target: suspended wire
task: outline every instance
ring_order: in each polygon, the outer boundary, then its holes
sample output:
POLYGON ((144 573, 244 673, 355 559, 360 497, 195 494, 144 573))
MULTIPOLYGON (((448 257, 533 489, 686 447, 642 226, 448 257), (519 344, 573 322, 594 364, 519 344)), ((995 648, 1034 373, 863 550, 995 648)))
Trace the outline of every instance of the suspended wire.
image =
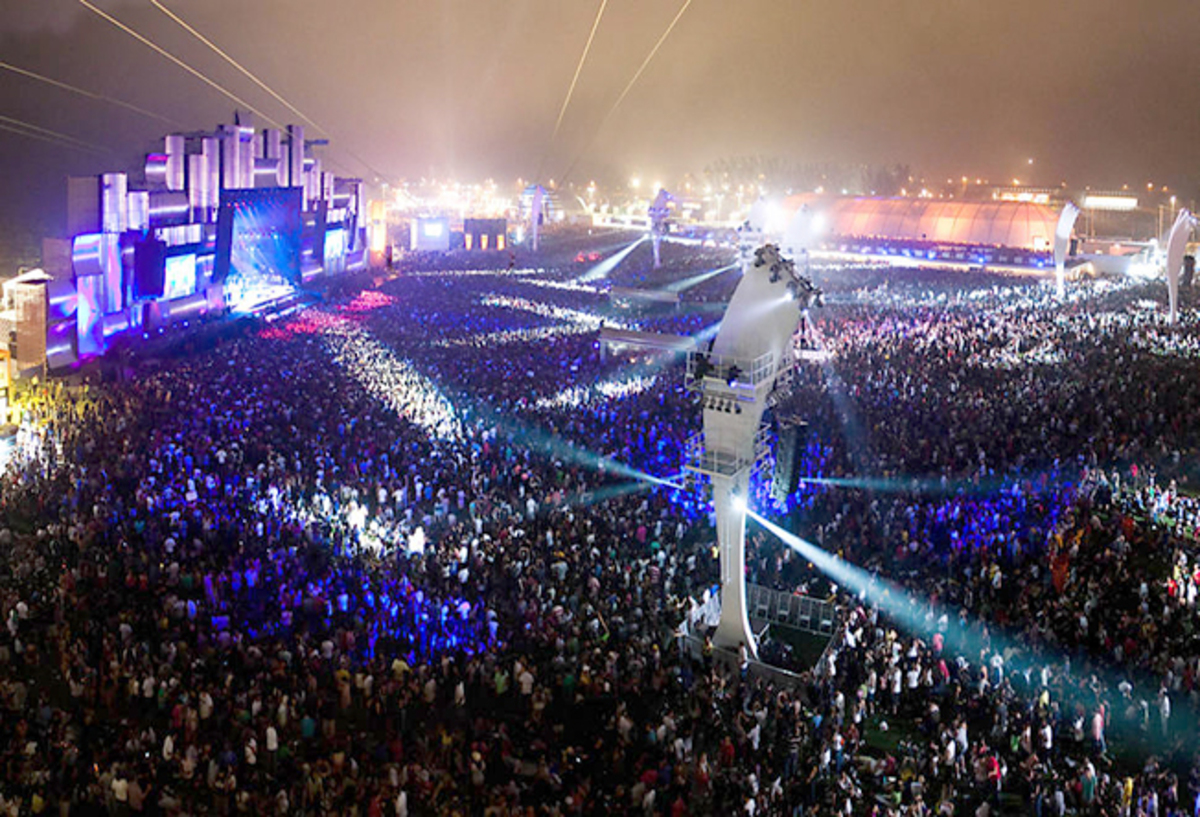
POLYGON ((57 139, 45 136, 20 128, 15 127, 5 124, 0 124, 0 131, 9 132, 57 146, 78 150, 89 153, 95 153, 95 151, 77 146, 70 143, 65 143, 57 139))
POLYGON ((594 143, 599 134, 631 90, 671 33, 693 0, 685 0, 683 4, 675 16, 609 110, 599 124, 593 131, 591 137, 584 147, 576 156, 562 178, 565 183, 581 157, 594 143))
POLYGON ((257 76, 200 32, 157 0, 150 0, 151 4, 157 8, 198 40, 224 59, 228 63, 253 82, 260 88, 298 117, 317 130, 327 134, 327 130, 307 116, 264 82, 257 76))
POLYGON ((110 103, 147 117, 159 120, 176 127, 183 127, 182 123, 133 104, 116 98, 90 91, 8 63, 0 61, 0 68, 43 83, 95 100, 110 103))
POLYGON ((567 109, 571 100, 583 67, 588 55, 606 7, 608 0, 602 0, 593 23, 588 37, 561 107, 548 145, 539 164, 538 177, 540 178, 547 154, 552 147, 559 131, 567 109))
POLYGON ((212 80, 202 73, 173 55, 116 18, 100 9, 87 0, 77 0, 80 4, 139 41, 173 63, 220 93, 278 128, 283 129, 282 125, 224 87, 212 80))
POLYGON ((18 119, 6 116, 0 114, 0 121, 18 127, 24 128, 42 135, 63 141, 77 147, 102 153, 111 153, 111 150, 75 137, 46 128, 18 119))
MULTIPOLYGON (((27 129, 31 126, 26 123, 20 123, 21 127, 0 123, 0 130, 9 132, 54 145, 95 155, 106 155, 112 152, 101 148, 83 144, 77 144, 72 141, 66 141, 65 137, 57 134, 47 135, 27 129)), ((4 116, 0 118, 6 121, 17 121, 4 116)))
MULTIPOLYGON (((158 0, 150 0, 151 4, 218 55, 264 91, 311 127, 327 135, 332 135, 330 131, 306 115, 247 68, 198 30, 192 26, 158 0)), ((371 164, 348 148, 343 148, 349 155, 378 177, 388 178, 375 168, 371 164)))

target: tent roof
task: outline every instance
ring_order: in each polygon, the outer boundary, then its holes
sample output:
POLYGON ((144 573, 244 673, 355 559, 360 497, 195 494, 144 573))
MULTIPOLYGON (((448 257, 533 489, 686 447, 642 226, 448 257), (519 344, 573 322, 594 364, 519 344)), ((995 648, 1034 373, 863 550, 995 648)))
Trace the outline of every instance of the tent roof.
POLYGON ((1052 245, 1059 214, 1057 210, 1049 206, 1025 202, 978 202, 932 199, 853 197, 820 200, 794 196, 788 203, 796 210, 804 203, 828 218, 828 233, 846 237, 878 238, 972 245, 987 245, 1043 251, 1052 245))

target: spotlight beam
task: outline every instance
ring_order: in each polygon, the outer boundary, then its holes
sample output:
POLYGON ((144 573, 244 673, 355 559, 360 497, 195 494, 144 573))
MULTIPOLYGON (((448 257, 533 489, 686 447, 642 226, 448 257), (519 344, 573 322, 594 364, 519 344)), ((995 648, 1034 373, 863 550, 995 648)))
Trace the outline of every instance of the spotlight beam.
MULTIPOLYGON (((797 536, 773 523, 752 509, 747 509, 747 515, 807 560, 818 570, 839 585, 852 591, 865 603, 874 605, 912 635, 928 639, 940 632, 948 651, 974 660, 986 650, 992 653, 1013 656, 1018 644, 991 627, 986 641, 972 632, 973 622, 928 599, 921 599, 900 585, 865 570, 797 536)), ((1040 669, 1040 665, 1030 660, 1023 664, 1015 656, 1005 660, 1008 672, 1040 669)))
POLYGON ((977 482, 957 480, 951 481, 926 477, 904 477, 890 478, 868 477, 801 477, 802 483, 888 494, 908 494, 924 496, 990 496, 1019 487, 1017 483, 1027 481, 1035 484, 1043 476, 1049 477, 1045 490, 1035 487, 1031 493, 1039 494, 1070 486, 1060 479, 1040 473, 1008 478, 996 477, 977 482))
MULTIPOLYGON (((608 0, 601 0, 601 2, 582 53, 579 60, 561 107, 546 151, 552 147, 559 131, 567 109, 571 100, 583 67, 588 55, 606 7, 608 0)), ((543 160, 539 165, 544 165, 545 155, 543 160)), ((541 167, 539 167, 539 178, 541 175, 541 167)))
POLYGON ((641 236, 623 249, 596 265, 590 270, 575 280, 580 283, 585 283, 607 277, 613 271, 642 243, 647 240, 645 236, 641 236))
MULTIPOLYGON (((854 591, 864 603, 872 604, 912 635, 928 639, 940 632, 950 653, 975 661, 989 654, 1005 656, 1004 664, 1006 673, 1039 673, 1044 666, 1060 664, 1067 681, 1066 688, 1077 688, 1083 698, 1087 696, 1087 681, 1081 677, 1071 678, 1071 661, 1062 656, 1033 655, 1024 644, 1003 633, 995 626, 972 621, 928 599, 921 599, 898 584, 868 572, 778 526, 751 509, 746 510, 747 515, 811 563, 818 570, 841 586, 854 591), (978 628, 979 636, 971 631, 978 628)), ((1092 669, 1092 675, 1104 678, 1104 683, 1115 689, 1121 680, 1129 680, 1134 687, 1134 697, 1153 702, 1162 680, 1140 673, 1141 677, 1113 677, 1107 671, 1092 669)), ((1197 711, 1184 700, 1172 714, 1172 728, 1176 734, 1194 734, 1198 725, 1197 711)), ((1129 737, 1140 739, 1140 733, 1132 732, 1129 737)))
POLYGON ((593 131, 591 137, 563 175, 563 181, 569 178, 571 173, 582 156, 594 143, 599 134, 628 94, 632 89, 690 5, 693 0, 685 0, 683 4, 671 22, 658 40, 599 124, 593 131))
POLYGON ((672 283, 666 286, 665 289, 672 292, 680 292, 689 289, 713 278, 725 272, 733 269, 737 269, 739 265, 735 263, 720 268, 695 275, 672 283))
POLYGON ((231 100, 282 130, 284 126, 265 114, 243 99, 211 79, 199 71, 156 44, 132 28, 96 6, 88 0, 77 0, 80 4, 100 17, 137 40, 185 71, 231 100))
POLYGON ((118 106, 143 116, 155 119, 176 127, 183 127, 182 123, 170 118, 153 112, 128 102, 84 89, 8 63, 0 61, 0 69, 9 71, 20 75, 84 97, 118 106))
POLYGON ((686 0, 673 19, 623 90, 610 110, 596 130, 599 131, 617 109, 637 82, 690 5, 693 0, 686 0))

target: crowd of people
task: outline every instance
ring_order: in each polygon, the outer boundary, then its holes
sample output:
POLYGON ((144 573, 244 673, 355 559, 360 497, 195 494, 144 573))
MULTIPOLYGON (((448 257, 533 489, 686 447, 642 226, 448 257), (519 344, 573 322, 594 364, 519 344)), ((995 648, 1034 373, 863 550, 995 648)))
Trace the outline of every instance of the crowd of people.
MULTIPOLYGON (((718 581, 711 517, 701 495, 636 479, 677 476, 700 415, 675 360, 600 355, 595 334, 603 323, 685 335, 712 329, 739 276, 714 275, 680 306, 644 313, 610 304, 602 287, 577 283, 592 265, 574 260, 591 237, 549 243, 543 255, 472 269, 469 256, 421 259, 397 277, 175 359, 139 365, 128 383, 40 382, 21 402, 22 444, 0 487, 0 814, 572 815, 1093 813, 1161 816, 1197 813, 1200 771, 1195 742, 1200 650, 1194 630, 1199 505, 1188 493, 1199 439, 1184 420, 1200 399, 1189 377, 1200 323, 1168 331, 1144 288, 1090 288, 1064 307, 1035 283, 953 280, 934 272, 823 274, 830 304, 813 322, 828 357, 797 372, 792 407, 808 419, 800 490, 774 511, 781 524, 864 569, 861 587, 834 580, 756 527, 747 549, 748 580, 775 589, 830 597, 841 611, 840 629, 818 665, 771 676, 675 637, 686 610, 718 581)), ((659 271, 642 246, 607 276, 612 284, 657 287, 732 263, 727 251, 668 245, 659 271)))

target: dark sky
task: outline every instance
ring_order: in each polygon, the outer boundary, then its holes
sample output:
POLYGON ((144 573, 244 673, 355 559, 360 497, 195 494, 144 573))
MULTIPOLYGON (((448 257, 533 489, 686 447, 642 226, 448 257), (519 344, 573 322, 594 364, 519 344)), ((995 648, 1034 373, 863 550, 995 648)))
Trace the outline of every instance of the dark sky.
MULTIPOLYGON (((1200 176, 1200 3, 1195 0, 736 0, 695 0, 635 88, 603 128, 596 128, 683 0, 611 0, 566 119, 553 147, 548 137, 600 0, 163 0, 170 8, 220 45, 328 131, 336 170, 371 176, 353 153, 391 177, 530 178, 544 161, 544 177, 558 177, 579 157, 573 181, 593 176, 663 178, 733 155, 761 154, 808 162, 864 163, 905 162, 934 179, 979 174, 1042 184, 1145 185, 1147 179, 1193 191, 1200 176)), ((0 59, 137 104, 199 130, 230 120, 234 104, 71 0, 0 0, 0 59)), ((135 166, 168 125, 0 71, 0 115, 23 119, 112 149, 106 158, 73 152, 0 132, 1 207, 61 218, 63 175, 135 166)), ((101 6, 282 122, 295 118, 145 0, 95 0, 101 6)))

